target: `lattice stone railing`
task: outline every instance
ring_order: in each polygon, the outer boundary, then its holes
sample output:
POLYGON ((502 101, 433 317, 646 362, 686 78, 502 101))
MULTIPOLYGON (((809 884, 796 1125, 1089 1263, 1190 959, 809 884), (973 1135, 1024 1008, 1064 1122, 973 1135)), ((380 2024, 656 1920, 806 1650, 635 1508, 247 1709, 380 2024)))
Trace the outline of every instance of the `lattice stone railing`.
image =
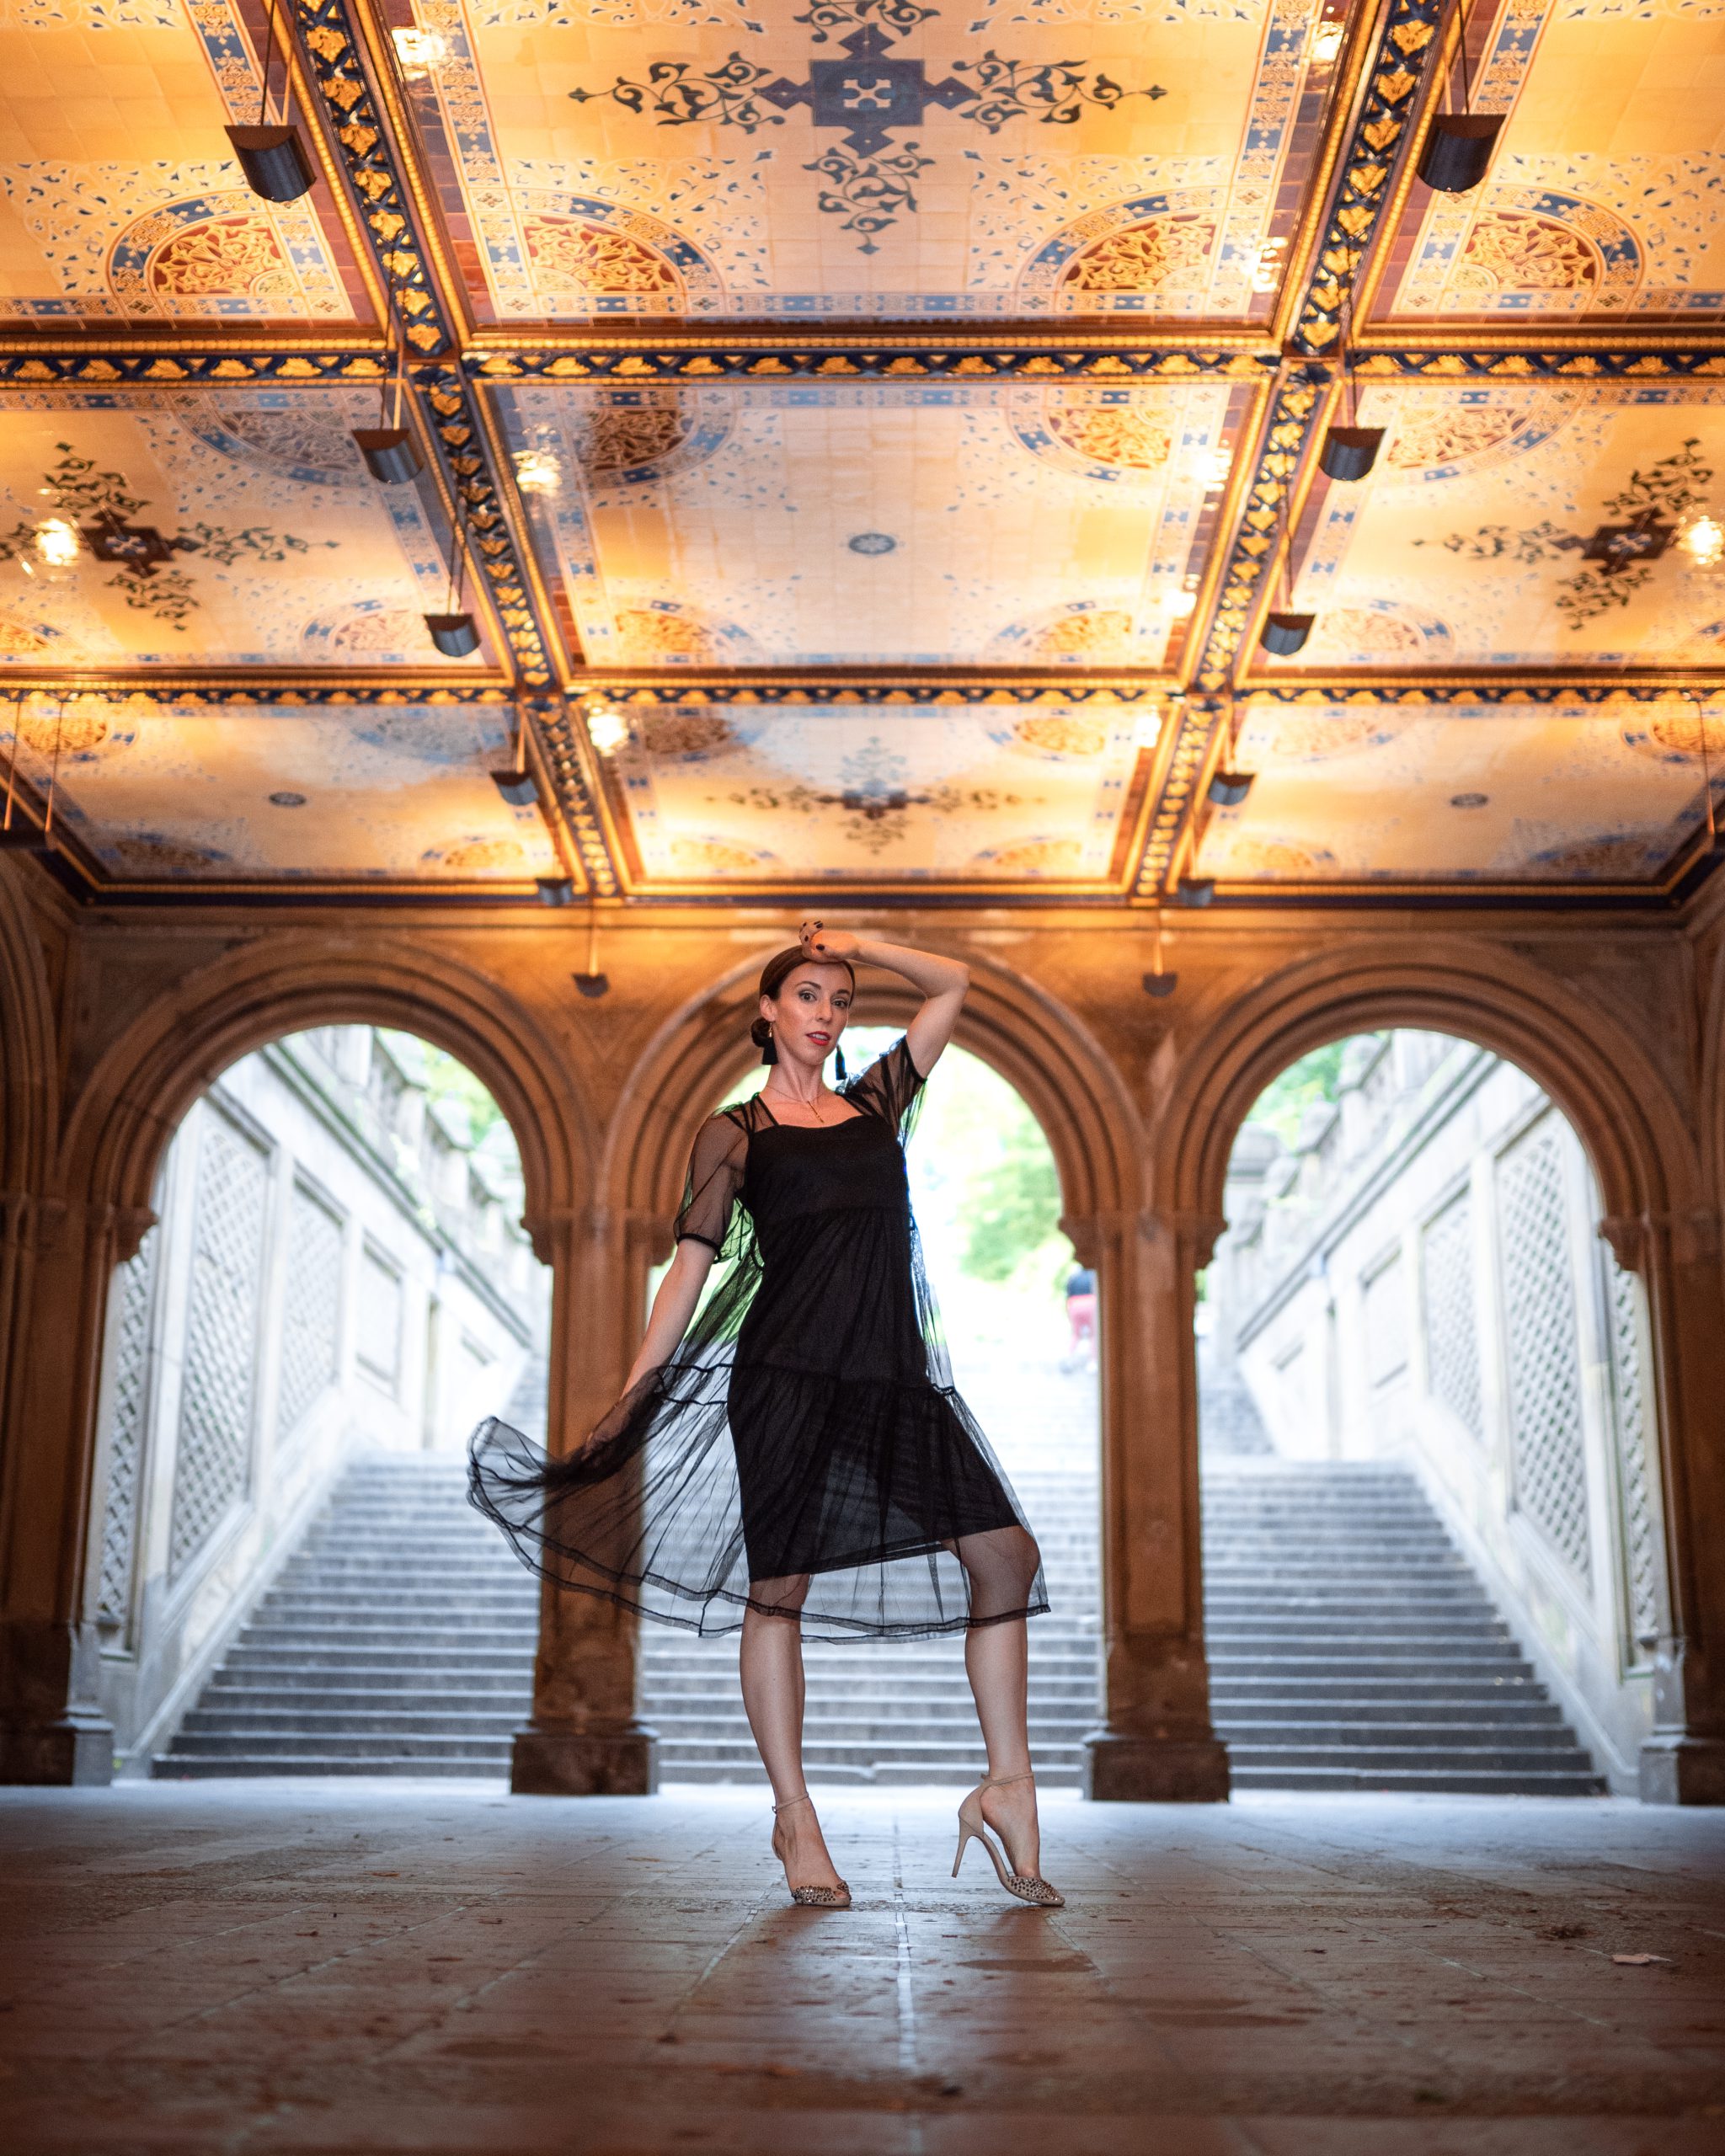
POLYGON ((308 1412, 339 1376, 339 1330, 342 1281, 342 1222, 313 1192, 297 1182, 292 1192, 288 1226, 277 1424, 279 1449, 284 1457, 304 1429, 308 1412))
POLYGON ((1502 1157, 1497 1176, 1515 1503, 1582 1583, 1591 1583, 1589 1509, 1578 1321, 1566 1187, 1566 1170, 1557 1127, 1549 1113, 1502 1157))
POLYGON ((1653 1500, 1648 1451, 1650 1416, 1642 1349, 1642 1286, 1636 1276, 1620 1267, 1608 1251, 1604 1256, 1613 1428, 1631 1664, 1645 1665, 1649 1658, 1649 1644, 1661 1628, 1661 1560, 1659 1525, 1653 1500))
POLYGON ((1422 1237, 1424 1327, 1429 1391, 1477 1441, 1484 1438, 1484 1422, 1480 1355, 1475 1292, 1474 1226, 1471 1193, 1464 1190, 1425 1225, 1422 1237))
POLYGON ((169 1577, 179 1576, 244 1494, 249 1475, 255 1353, 269 1169, 264 1150, 212 1104, 207 1103, 201 1143, 169 1540, 169 1577))
POLYGON ((131 1624, 139 1505, 152 1377, 151 1344, 161 1230, 153 1227, 147 1232, 135 1257, 120 1267, 115 1286, 120 1305, 114 1345, 115 1364, 99 1563, 97 1607, 99 1622, 128 1634, 131 1624))

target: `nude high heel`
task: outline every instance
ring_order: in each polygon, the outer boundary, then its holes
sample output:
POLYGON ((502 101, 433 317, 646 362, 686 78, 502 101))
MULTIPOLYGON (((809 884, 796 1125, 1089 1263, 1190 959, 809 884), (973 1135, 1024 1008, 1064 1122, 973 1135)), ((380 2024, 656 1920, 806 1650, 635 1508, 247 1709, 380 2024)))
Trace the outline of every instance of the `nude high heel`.
POLYGON ((956 1878, 969 1843, 973 1838, 980 1842, 992 1861, 1001 1883, 1010 1894, 1028 1903, 1044 1908, 1063 1908, 1065 1898, 1041 1876, 1018 1873, 1009 1867, 1001 1847, 997 1847, 983 1815, 980 1801, 985 1787, 1034 1779, 1029 1770, 1022 1774, 1006 1776, 987 1776, 968 1795, 959 1807, 959 1835, 953 1875, 956 1878))
MULTIPOLYGON (((841 1879, 836 1887, 820 1885, 791 1886, 787 1884, 794 1905, 843 1909, 852 1906, 849 1886, 841 1879)), ((787 1861, 777 1823, 778 1814, 800 1804, 813 1802, 807 1795, 773 1806, 775 1823, 772 1838, 772 1851, 782 1865, 787 1861)))

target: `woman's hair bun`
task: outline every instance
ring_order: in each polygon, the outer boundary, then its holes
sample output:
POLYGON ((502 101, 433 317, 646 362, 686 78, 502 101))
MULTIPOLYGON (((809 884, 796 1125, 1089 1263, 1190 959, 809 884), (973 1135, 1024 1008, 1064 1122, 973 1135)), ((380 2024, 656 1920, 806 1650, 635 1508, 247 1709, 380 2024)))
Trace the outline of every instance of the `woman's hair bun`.
POLYGON ((750 1030, 750 1038, 756 1047, 765 1048, 772 1036, 771 1024, 764 1017, 757 1017, 754 1021, 750 1030))

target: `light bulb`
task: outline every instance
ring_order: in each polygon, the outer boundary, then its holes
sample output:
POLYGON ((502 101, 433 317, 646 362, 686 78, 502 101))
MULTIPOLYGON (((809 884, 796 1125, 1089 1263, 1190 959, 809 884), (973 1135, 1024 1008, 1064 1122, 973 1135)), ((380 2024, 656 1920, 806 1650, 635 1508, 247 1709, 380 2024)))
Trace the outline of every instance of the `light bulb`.
POLYGON ((1688 512, 1680 521, 1676 542, 1696 568, 1711 570, 1725 559, 1725 523, 1705 508, 1696 508, 1688 512))
POLYGON ((1321 22, 1313 29, 1310 50, 1311 60, 1315 67, 1332 67, 1339 55, 1343 39, 1344 27, 1341 22, 1321 22))
POLYGON ((618 711, 606 706, 589 706, 586 713, 586 723, 590 739, 595 749, 601 754, 608 755, 620 748, 628 739, 628 723, 618 711))
POLYGON ((528 449, 515 452, 514 461, 517 485, 526 494, 548 494, 558 491, 562 483, 562 468, 558 457, 547 450, 528 449))
POLYGON ((51 568, 69 567, 77 560, 81 547, 80 535, 75 525, 65 518, 49 518, 36 527, 33 543, 43 565, 51 568))
POLYGON ((1179 590, 1167 593, 1165 602, 1167 612, 1176 618, 1188 617, 1195 611, 1197 598, 1195 591, 1186 590, 1179 590))
POLYGON ((415 27, 398 27, 392 29, 393 42, 404 79, 409 82, 424 80, 441 63, 446 53, 445 40, 439 34, 415 27))
POLYGON ((1232 467, 1232 453, 1226 450, 1215 450, 1204 453, 1199 460, 1199 473, 1207 491, 1219 490, 1226 484, 1232 467))

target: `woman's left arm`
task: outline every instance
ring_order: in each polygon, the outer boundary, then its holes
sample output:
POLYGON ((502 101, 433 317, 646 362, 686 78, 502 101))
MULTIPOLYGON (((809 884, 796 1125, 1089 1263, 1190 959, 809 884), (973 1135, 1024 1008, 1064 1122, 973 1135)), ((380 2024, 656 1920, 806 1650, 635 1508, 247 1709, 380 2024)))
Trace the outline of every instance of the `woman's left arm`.
POLYGON ((804 921, 798 935, 810 958, 840 958, 894 971, 910 982, 926 999, 906 1027, 905 1037, 916 1071, 925 1079, 952 1038, 969 984, 969 969, 959 962, 890 943, 860 939, 846 931, 830 930, 819 921, 804 921))

